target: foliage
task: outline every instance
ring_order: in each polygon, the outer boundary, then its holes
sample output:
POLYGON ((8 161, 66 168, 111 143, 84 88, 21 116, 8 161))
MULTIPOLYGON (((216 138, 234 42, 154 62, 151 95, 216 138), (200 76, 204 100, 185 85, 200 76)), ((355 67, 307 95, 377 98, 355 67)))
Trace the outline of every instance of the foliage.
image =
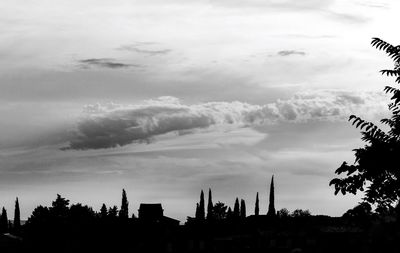
POLYGON ((100 211, 100 218, 106 218, 108 215, 108 213, 106 205, 103 203, 101 208, 100 211))
POLYGON ((52 207, 50 208, 50 212, 53 216, 58 217, 66 217, 68 213, 69 209, 69 200, 66 199, 60 196, 62 195, 58 194, 57 195, 56 200, 52 202, 52 207))
POLYGON ((207 210, 207 220, 209 220, 213 219, 213 208, 212 195, 211 189, 209 189, 208 203, 207 210))
POLYGON ((122 196, 121 207, 119 213, 119 217, 121 218, 128 219, 129 215, 129 207, 128 209, 129 203, 127 199, 126 191, 123 188, 122 192, 122 196))
POLYGON ((28 219, 27 223, 30 224, 38 224, 42 223, 50 218, 50 211, 48 207, 44 207, 40 205, 39 204, 33 211, 31 215, 28 219))
POLYGON ((113 205, 115 206, 109 208, 108 213, 108 217, 111 218, 116 218, 118 214, 118 210, 117 206, 113 205))
POLYGON ((284 208, 281 209, 277 211, 277 216, 281 218, 288 217, 290 216, 290 213, 288 209, 284 208))
POLYGON ((14 215, 14 219, 13 226, 15 231, 18 231, 20 227, 21 223, 20 218, 20 211, 19 202, 18 198, 16 198, 15 205, 14 215))
POLYGON ((196 214, 196 219, 200 220, 204 220, 205 218, 205 207, 204 194, 203 190, 201 190, 200 197, 200 201, 198 205, 198 210, 196 210, 197 216, 196 214))
MULTIPOLYGON (((356 194, 358 191, 365 192, 363 200, 371 204, 376 204, 379 210, 385 210, 392 209, 395 203, 399 201, 400 191, 400 172, 398 158, 400 151, 400 90, 394 87, 386 86, 383 91, 391 94, 391 103, 389 103, 388 108, 391 114, 391 118, 385 118, 380 121, 382 125, 389 128, 386 132, 373 123, 362 119, 354 115, 350 116, 349 120, 354 125, 361 130, 362 139, 366 144, 363 148, 354 149, 355 155, 355 163, 350 165, 345 162, 334 172, 337 174, 346 174, 345 177, 332 179, 329 184, 335 186, 335 195, 340 192, 343 194, 349 193, 356 194)), ((378 38, 373 38, 371 44, 378 49, 384 51, 394 62, 394 68, 382 70, 381 73, 386 76, 395 77, 395 82, 400 85, 400 46, 394 46, 378 38)))
POLYGON ((78 221, 84 221, 86 222, 94 218, 95 217, 95 213, 92 208, 87 206, 88 205, 83 205, 80 203, 76 203, 78 204, 71 205, 69 212, 69 216, 68 216, 71 220, 78 221))
POLYGON ((231 207, 229 207, 226 214, 226 218, 227 220, 231 220, 233 216, 233 213, 231 207))
POLYGON ((311 214, 309 210, 295 209, 297 210, 295 210, 291 213, 291 217, 306 217, 311 216, 311 214))
POLYGON ((240 212, 240 216, 242 219, 246 218, 246 209, 245 200, 241 199, 240 212))
POLYGON ((354 207, 355 208, 350 209, 343 214, 343 217, 348 218, 366 218, 370 217, 373 213, 372 212, 372 208, 370 204, 366 202, 363 202, 354 207))
POLYGON ((0 233, 3 233, 8 231, 9 224, 8 223, 8 218, 6 209, 3 206, 2 211, 0 218, 0 233))
POLYGON ((259 214, 259 196, 258 191, 256 195, 255 210, 255 215, 258 216, 259 214))
POLYGON ((234 206, 233 215, 234 218, 238 218, 240 215, 240 211, 239 202, 238 198, 236 198, 234 206))
POLYGON ((227 218, 227 208, 228 208, 224 203, 219 201, 219 202, 216 203, 213 208, 214 219, 217 220, 223 220, 227 218))
POLYGON ((268 212, 267 215, 270 216, 275 216, 276 214, 274 202, 275 202, 274 195, 274 176, 272 176, 270 187, 269 204, 268 212))

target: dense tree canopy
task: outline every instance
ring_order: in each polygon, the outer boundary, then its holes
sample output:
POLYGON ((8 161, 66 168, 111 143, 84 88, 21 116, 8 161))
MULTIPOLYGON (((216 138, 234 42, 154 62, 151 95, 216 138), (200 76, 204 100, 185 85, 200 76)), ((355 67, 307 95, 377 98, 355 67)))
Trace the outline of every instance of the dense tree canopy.
MULTIPOLYGON (((343 194, 349 193, 356 194, 358 191, 365 192, 363 200, 371 204, 377 205, 377 210, 390 210, 399 201, 400 193, 400 167, 399 163, 400 145, 400 90, 394 87, 386 86, 383 91, 392 95, 388 108, 391 114, 391 118, 385 118, 380 121, 381 127, 371 122, 362 119, 354 115, 350 116, 349 120, 354 125, 361 130, 362 140, 367 143, 365 146, 354 150, 355 154, 355 163, 351 165, 345 162, 334 172, 339 175, 345 174, 345 177, 332 179, 329 185, 334 185, 336 194, 340 192, 343 194), (382 128, 387 128, 387 130, 382 130, 382 128)), ((394 46, 378 38, 373 38, 371 44, 378 49, 383 51, 394 61, 394 69, 389 69, 381 70, 382 75, 394 77, 397 84, 400 84, 400 46, 394 46)))
POLYGON ((214 219, 217 220, 224 220, 227 216, 227 208, 228 208, 224 203, 219 201, 219 202, 216 203, 213 208, 214 219))

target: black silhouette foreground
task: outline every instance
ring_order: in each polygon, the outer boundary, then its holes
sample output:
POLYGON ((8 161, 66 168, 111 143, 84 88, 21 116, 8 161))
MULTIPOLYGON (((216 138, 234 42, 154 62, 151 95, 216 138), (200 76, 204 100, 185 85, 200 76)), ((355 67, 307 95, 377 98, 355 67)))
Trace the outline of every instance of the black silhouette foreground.
POLYGON ((79 203, 70 205, 69 201, 58 194, 50 207, 42 206, 36 207, 24 225, 19 219, 19 203, 16 199, 14 223, 8 222, 7 213, 4 207, 1 217, 0 252, 122 252, 164 252, 168 253, 213 252, 353 252, 384 252, 397 246, 399 221, 397 216, 382 216, 373 212, 369 203, 363 203, 348 211, 341 217, 332 217, 321 215, 312 216, 308 210, 297 209, 291 212, 284 208, 275 212, 274 183, 271 179, 268 208, 260 213, 258 192, 256 196, 254 215, 247 216, 245 201, 236 199, 233 210, 222 202, 212 203, 211 188, 209 192, 207 214, 205 212, 203 190, 200 195, 200 202, 196 206, 196 217, 188 217, 185 225, 180 225, 178 220, 165 216, 161 203, 141 203, 137 217, 133 215, 129 217, 129 204, 125 189, 122 193, 121 207, 114 206, 107 208, 104 203, 97 213, 90 207, 79 203))
MULTIPOLYGON (((338 174, 347 173, 347 177, 334 179, 329 183, 335 186, 335 193, 355 193, 366 188, 364 201, 346 212, 340 217, 332 217, 321 215, 313 215, 307 210, 296 209, 292 212, 284 208, 279 210, 275 210, 275 189, 273 176, 269 189, 268 210, 260 210, 260 199, 257 191, 253 215, 247 215, 246 200, 236 197, 233 208, 221 202, 213 203, 211 188, 208 193, 207 214, 205 210, 205 199, 203 189, 200 194, 200 201, 196 204, 195 217, 188 217, 185 225, 180 225, 178 220, 165 216, 161 203, 141 203, 137 215, 129 216, 129 205, 127 193, 123 189, 120 209, 116 206, 107 207, 104 203, 98 212, 87 206, 79 203, 70 205, 70 201, 58 194, 50 206, 37 206, 25 223, 20 220, 20 205, 18 197, 15 202, 14 219, 10 221, 6 209, 2 207, 0 219, 0 253, 45 252, 154 252, 165 253, 252 252, 290 253, 299 252, 399 252, 400 228, 399 204, 400 188, 400 170, 398 165, 400 132, 399 116, 400 112, 400 90, 386 86, 385 91, 393 93, 392 102, 389 106, 393 116, 389 119, 383 119, 382 123, 390 127, 389 132, 384 132, 375 125, 352 115, 350 120, 363 130, 363 138, 369 145, 356 150, 356 165, 344 164, 335 172, 338 174), (374 205, 378 206, 373 210, 374 205)), ((385 70, 381 73, 397 77, 396 82, 400 84, 400 46, 395 47, 379 39, 373 39, 372 44, 387 53, 395 62, 395 70, 385 70)))

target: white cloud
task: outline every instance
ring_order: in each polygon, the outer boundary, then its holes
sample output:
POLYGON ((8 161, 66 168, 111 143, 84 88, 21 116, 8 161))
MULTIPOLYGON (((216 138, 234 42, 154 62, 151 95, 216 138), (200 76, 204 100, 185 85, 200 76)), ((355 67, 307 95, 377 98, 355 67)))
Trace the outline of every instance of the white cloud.
POLYGON ((89 105, 85 107, 85 115, 78 123, 74 137, 70 141, 69 149, 89 149, 108 148, 126 145, 135 142, 149 142, 155 136, 173 132, 190 134, 192 130, 207 129, 211 126, 223 126, 230 125, 241 127, 263 124, 269 124, 281 121, 302 122, 312 120, 346 120, 352 113, 374 118, 384 112, 387 101, 381 93, 366 92, 356 93, 348 91, 322 90, 318 91, 310 91, 298 93, 288 100, 281 100, 265 105, 255 105, 237 101, 231 102, 212 102, 189 105, 184 104, 176 97, 162 97, 133 105, 124 105, 111 103, 89 105))

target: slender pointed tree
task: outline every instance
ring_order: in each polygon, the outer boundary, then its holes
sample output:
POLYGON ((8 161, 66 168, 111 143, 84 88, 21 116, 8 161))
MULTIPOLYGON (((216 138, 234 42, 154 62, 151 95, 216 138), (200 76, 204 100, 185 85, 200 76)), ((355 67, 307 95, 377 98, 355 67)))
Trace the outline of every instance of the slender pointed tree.
POLYGON ((14 217, 13 226, 15 231, 18 231, 20 228, 21 223, 20 218, 20 210, 18 197, 17 196, 15 203, 14 217))
POLYGON ((274 216, 276 215, 274 199, 274 176, 272 176, 270 187, 269 204, 268 212, 267 215, 270 216, 274 216))
POLYGON ((240 217, 240 211, 239 202, 238 198, 236 198, 234 206, 233 215, 233 217, 237 218, 240 217))
POLYGON ((246 209, 245 200, 241 199, 240 212, 240 216, 242 219, 246 218, 246 209))
POLYGON ((129 212, 129 208, 128 210, 129 203, 127 199, 126 191, 123 188, 122 192, 122 196, 121 207, 119 213, 119 217, 122 218, 126 219, 130 216, 128 214, 129 212))
POLYGON ((209 189, 208 203, 207 210, 207 220, 212 220, 214 215, 213 212, 213 208, 212 195, 211 189, 209 189))
POLYGON ((258 191, 256 195, 255 210, 255 216, 258 216, 259 214, 259 194, 258 191))
POLYGON ((199 217, 199 211, 200 207, 199 209, 199 203, 196 203, 196 204, 195 219, 197 220, 201 219, 199 217))
POLYGON ((199 220, 204 220, 205 218, 205 208, 204 193, 202 189, 201 192, 200 196, 199 211, 199 220))
POLYGON ((8 224, 9 226, 8 221, 7 212, 5 208, 3 206, 1 215, 0 220, 0 232, 3 233, 8 231, 8 224))

